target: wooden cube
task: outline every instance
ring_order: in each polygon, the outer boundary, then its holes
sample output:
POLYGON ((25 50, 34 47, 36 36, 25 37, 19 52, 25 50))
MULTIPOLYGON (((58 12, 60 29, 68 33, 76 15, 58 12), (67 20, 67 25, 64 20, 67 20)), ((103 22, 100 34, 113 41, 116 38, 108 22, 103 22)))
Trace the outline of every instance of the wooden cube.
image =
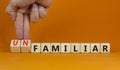
POLYGON ((11 40, 10 48, 11 52, 20 52, 20 40, 11 40))
POLYGON ((90 53, 90 43, 81 43, 81 53, 90 53))
POLYGON ((91 53, 100 53, 100 43, 91 43, 91 53))
POLYGON ((61 43, 61 53, 70 53, 70 43, 61 43))
POLYGON ((31 48, 30 49, 31 44, 31 41, 29 40, 21 40, 21 52, 27 52, 25 53, 30 52, 31 48))
POLYGON ((32 43, 31 46, 31 53, 40 53, 40 43, 32 43))
POLYGON ((61 49, 60 43, 51 43, 51 53, 60 53, 60 49, 61 49))
POLYGON ((71 43, 71 53, 80 53, 80 46, 81 48, 80 44, 81 43, 71 43))
POLYGON ((110 43, 101 43, 101 53, 110 53, 110 43))
POLYGON ((50 53, 51 52, 50 43, 41 43, 41 53, 50 53))

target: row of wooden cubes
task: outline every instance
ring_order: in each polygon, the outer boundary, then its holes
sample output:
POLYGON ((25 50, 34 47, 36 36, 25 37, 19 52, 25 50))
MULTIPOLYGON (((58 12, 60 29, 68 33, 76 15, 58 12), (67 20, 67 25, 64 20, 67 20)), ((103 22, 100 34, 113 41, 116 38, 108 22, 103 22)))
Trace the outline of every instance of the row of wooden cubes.
POLYGON ((31 43, 31 40, 12 40, 10 46, 11 52, 26 52, 37 53, 41 53, 39 52, 44 53, 110 53, 110 43, 31 43))

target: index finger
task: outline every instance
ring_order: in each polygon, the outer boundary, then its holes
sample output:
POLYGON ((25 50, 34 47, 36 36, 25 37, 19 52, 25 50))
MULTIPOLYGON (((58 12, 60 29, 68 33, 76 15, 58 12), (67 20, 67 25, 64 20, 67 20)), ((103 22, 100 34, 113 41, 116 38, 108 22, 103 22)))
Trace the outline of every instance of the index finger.
POLYGON ((17 15, 15 23, 16 31, 17 38, 21 40, 22 38, 23 40, 23 25, 24 27, 23 22, 23 13, 19 12, 17 12, 17 15))
POLYGON ((24 38, 25 40, 29 40, 30 31, 29 33, 30 30, 30 28, 29 24, 30 24, 29 20, 29 16, 25 14, 24 17, 24 38))

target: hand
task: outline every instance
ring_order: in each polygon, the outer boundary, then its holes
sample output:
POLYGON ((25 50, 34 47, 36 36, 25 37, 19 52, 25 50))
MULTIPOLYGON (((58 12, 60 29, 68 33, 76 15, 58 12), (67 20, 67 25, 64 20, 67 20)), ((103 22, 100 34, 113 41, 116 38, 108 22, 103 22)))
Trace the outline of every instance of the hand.
POLYGON ((16 32, 18 39, 29 39, 29 25, 30 20, 32 21, 33 22, 37 22, 39 18, 44 18, 47 14, 48 8, 50 7, 52 0, 11 0, 7 8, 6 7, 6 11, 11 17, 15 22, 16 32), (30 19, 29 21, 29 17, 30 19))

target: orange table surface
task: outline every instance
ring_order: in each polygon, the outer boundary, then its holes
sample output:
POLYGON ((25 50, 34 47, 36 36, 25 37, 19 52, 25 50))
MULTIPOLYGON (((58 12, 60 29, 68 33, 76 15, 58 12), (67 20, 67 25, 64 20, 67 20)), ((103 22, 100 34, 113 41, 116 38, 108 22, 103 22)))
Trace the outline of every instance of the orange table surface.
POLYGON ((33 53, 15 53, 5 52, 1 52, 0 55, 0 69, 3 70, 120 70, 120 52, 113 52, 109 54, 43 54, 37 53, 39 54, 33 53))

